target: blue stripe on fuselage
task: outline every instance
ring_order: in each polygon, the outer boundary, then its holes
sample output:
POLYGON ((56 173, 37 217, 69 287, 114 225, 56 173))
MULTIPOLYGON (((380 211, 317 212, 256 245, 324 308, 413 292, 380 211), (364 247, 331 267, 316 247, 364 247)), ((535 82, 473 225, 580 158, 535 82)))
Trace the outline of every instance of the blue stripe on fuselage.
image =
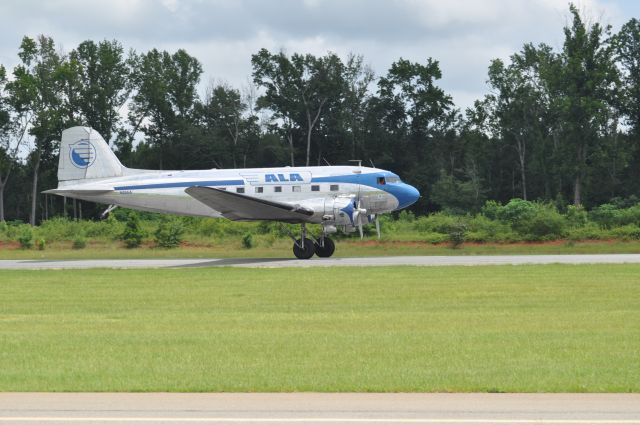
POLYGON ((203 186, 236 186, 245 184, 244 180, 220 180, 218 181, 191 181, 185 182, 163 183, 146 184, 123 186, 118 186, 114 187, 114 190, 126 190, 149 189, 176 188, 182 187, 203 186))

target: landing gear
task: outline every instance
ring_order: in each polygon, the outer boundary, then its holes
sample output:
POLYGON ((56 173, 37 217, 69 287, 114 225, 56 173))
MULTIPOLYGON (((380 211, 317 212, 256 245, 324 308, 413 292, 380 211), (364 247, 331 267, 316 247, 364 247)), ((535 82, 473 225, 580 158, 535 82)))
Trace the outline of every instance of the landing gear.
POLYGON ((312 236, 308 239, 307 235, 306 224, 302 222, 301 227, 300 238, 296 238, 287 228, 283 228, 289 235, 294 242, 293 249, 294 256, 299 259, 310 259, 315 254, 319 257, 331 257, 335 250, 335 244, 326 234, 335 232, 335 228, 323 227, 323 234, 317 239, 312 236))
POLYGON ((314 247, 314 243, 311 239, 307 238, 306 224, 302 222, 301 227, 301 236, 299 239, 295 239, 290 233, 289 236, 294 240, 293 251, 294 255, 299 259, 310 259, 314 255, 315 251, 314 247))
POLYGON ((308 238, 301 238, 303 239, 298 239, 294 242, 293 249, 294 255, 299 259, 309 259, 313 256, 315 251, 314 248, 314 244, 312 240, 308 238))
POLYGON ((323 235, 323 236, 318 239, 314 244, 315 254, 319 257, 327 258, 332 256, 335 250, 335 244, 330 238, 323 235))

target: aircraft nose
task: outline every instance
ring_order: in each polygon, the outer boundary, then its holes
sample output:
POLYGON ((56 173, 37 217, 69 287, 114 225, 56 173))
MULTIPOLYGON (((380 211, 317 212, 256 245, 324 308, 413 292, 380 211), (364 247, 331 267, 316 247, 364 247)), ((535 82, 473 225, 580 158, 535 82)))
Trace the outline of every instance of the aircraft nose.
POLYGON ((420 195, 419 191, 414 187, 407 184, 403 184, 401 192, 398 198, 399 202, 398 209, 405 208, 415 203, 419 199, 420 195))

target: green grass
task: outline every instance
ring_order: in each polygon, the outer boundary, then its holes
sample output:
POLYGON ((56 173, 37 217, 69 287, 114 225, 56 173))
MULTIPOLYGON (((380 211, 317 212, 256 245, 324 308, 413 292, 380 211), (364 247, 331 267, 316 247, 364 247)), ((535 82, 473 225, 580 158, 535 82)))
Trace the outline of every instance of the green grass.
POLYGON ((345 268, 325 269, 226 269, 42 271, 0 271, 0 391, 403 391, 640 392, 640 265, 550 266, 345 268))
MULTIPOLYGON (((241 237, 227 239, 211 246, 185 246, 175 249, 145 247, 126 249, 118 242, 88 242, 86 249, 71 249, 72 242, 58 242, 50 244, 42 251, 35 249, 24 250, 14 247, 0 246, 0 259, 92 259, 96 258, 107 259, 130 258, 292 258, 292 242, 288 239, 280 239, 267 244, 259 238, 256 248, 246 249, 241 246, 241 237)), ((374 239, 361 240, 353 238, 337 241, 335 256, 340 257, 418 255, 500 255, 523 254, 573 254, 640 253, 640 241, 590 241, 570 243, 565 242, 500 244, 494 243, 472 244, 468 243, 457 249, 453 249, 447 244, 436 245, 424 242, 378 241, 374 239)))

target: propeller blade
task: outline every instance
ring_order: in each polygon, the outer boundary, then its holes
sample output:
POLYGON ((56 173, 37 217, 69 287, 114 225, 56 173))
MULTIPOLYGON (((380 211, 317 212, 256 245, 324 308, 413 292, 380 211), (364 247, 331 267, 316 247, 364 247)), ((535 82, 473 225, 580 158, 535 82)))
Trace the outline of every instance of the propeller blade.
POLYGON ((363 227, 362 223, 359 223, 358 226, 359 231, 360 235, 360 238, 363 239, 363 227))
POLYGON ((374 221, 375 221, 375 225, 378 239, 382 238, 381 237, 381 233, 379 219, 377 215, 376 214, 374 221))

